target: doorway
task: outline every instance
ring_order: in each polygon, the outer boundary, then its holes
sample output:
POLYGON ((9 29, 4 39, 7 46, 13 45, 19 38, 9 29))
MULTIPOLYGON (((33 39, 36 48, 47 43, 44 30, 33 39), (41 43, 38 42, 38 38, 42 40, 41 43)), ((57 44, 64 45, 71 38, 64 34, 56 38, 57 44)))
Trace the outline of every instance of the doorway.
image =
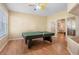
POLYGON ((65 35, 66 31, 65 33, 65 19, 61 19, 57 21, 57 33, 61 33, 65 35))
POLYGON ((67 18, 67 35, 68 37, 72 37, 76 36, 76 21, 75 17, 71 17, 67 18))
POLYGON ((56 42, 60 44, 61 46, 62 44, 61 48, 63 46, 67 46, 66 35, 66 19, 61 19, 57 20, 57 38, 56 42))

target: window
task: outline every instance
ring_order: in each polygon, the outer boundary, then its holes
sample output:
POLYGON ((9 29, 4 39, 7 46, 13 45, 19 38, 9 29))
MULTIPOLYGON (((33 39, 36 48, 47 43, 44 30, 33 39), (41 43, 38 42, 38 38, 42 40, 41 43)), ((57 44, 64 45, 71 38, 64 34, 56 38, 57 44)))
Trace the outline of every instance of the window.
POLYGON ((3 35, 7 34, 7 20, 6 15, 2 12, 0 10, 0 37, 5 36, 3 35))

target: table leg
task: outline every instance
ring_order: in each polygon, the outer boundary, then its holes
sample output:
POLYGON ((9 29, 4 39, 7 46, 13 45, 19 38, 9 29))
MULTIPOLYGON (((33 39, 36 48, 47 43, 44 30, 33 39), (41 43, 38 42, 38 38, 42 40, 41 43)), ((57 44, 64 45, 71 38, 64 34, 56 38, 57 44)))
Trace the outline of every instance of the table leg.
POLYGON ((25 43, 27 44, 27 39, 25 39, 25 43))
POLYGON ((31 48, 32 44, 32 39, 29 39, 28 42, 28 48, 31 48))
POLYGON ((43 37, 43 39, 48 41, 52 42, 52 38, 50 37, 43 37))

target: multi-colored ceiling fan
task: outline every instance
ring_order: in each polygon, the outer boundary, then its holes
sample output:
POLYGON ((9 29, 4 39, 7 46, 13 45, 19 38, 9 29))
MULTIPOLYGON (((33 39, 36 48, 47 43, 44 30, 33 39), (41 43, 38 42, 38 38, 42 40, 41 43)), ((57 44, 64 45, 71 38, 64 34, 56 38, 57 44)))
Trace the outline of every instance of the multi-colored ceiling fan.
POLYGON ((28 6, 35 6, 34 10, 37 11, 37 10, 41 10, 41 11, 45 10, 45 9, 47 5, 47 3, 31 3, 33 4, 28 4, 28 6))

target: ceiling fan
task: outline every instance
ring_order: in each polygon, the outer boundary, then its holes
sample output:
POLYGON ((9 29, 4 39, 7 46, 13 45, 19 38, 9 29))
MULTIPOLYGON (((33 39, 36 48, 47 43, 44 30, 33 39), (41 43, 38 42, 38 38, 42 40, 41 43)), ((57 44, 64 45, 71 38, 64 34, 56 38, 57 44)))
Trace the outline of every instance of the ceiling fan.
POLYGON ((35 6, 34 11, 41 10, 41 11, 45 10, 45 9, 47 5, 47 3, 28 3, 28 6, 35 6))

